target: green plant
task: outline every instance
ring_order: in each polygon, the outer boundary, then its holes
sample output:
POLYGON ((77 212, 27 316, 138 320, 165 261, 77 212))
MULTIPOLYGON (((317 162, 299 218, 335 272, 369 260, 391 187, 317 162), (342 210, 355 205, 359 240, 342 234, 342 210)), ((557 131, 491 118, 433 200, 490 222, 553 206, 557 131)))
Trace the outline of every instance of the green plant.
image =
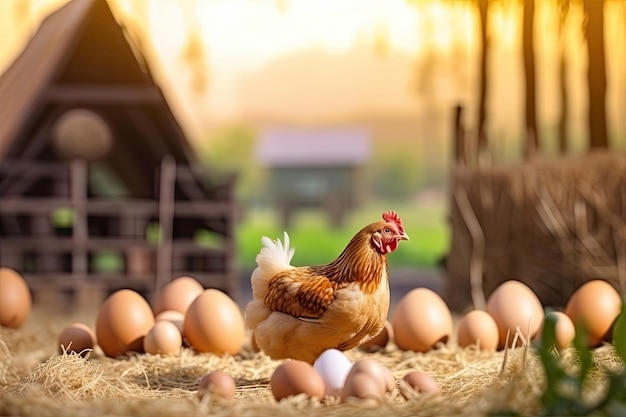
MULTIPOLYGON (((588 347, 586 330, 581 326, 577 326, 574 347, 579 364, 575 370, 568 370, 559 359, 554 350, 555 340, 556 318, 548 315, 544 325, 541 342, 538 347, 538 352, 546 377, 546 387, 540 399, 543 410, 543 415, 576 416, 590 415, 607 416, 626 415, 626 370, 614 371, 605 370, 608 376, 608 387, 600 399, 592 403, 584 400, 584 390, 593 367, 592 349, 588 347)), ((626 363, 626 305, 622 305, 622 310, 613 327, 613 345, 615 352, 622 362, 626 363)))

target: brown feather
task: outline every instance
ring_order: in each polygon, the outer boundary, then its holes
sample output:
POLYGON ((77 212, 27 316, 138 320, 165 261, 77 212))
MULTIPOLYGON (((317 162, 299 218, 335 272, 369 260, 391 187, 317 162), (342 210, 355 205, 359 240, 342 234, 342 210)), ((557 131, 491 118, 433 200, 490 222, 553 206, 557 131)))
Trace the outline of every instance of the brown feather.
POLYGON ((387 258, 376 250, 371 243, 371 235, 385 226, 385 222, 378 222, 369 225, 362 229, 353 237, 344 250, 336 259, 328 264, 306 267, 298 267, 281 272, 271 279, 268 288, 268 292, 264 300, 268 308, 298 317, 317 318, 321 317, 335 297, 335 292, 345 287, 352 282, 359 282, 363 294, 373 294, 380 285, 383 271, 388 269, 387 258))

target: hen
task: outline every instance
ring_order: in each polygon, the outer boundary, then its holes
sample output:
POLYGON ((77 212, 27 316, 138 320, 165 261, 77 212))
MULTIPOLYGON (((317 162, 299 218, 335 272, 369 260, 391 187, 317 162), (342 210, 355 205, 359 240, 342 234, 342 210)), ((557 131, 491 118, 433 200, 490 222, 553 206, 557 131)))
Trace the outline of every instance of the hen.
POLYGON ((389 307, 389 290, 387 254, 396 250, 400 240, 408 240, 400 218, 393 210, 383 214, 383 220, 366 226, 354 236, 340 255, 333 261, 324 265, 296 267, 290 265, 294 252, 285 231, 283 242, 263 237, 261 241, 263 246, 256 258, 257 266, 251 277, 253 298, 246 307, 246 324, 252 331, 258 345, 267 355, 274 359, 292 358, 313 363, 325 349, 349 350, 377 335, 384 327, 389 307))

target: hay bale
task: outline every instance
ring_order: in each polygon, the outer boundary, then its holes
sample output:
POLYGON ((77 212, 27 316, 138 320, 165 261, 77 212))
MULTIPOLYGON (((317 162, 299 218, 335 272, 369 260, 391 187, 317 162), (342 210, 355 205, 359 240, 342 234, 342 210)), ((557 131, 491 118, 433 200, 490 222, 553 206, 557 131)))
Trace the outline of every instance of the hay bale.
POLYGON ((626 158, 622 155, 609 152, 595 152, 584 156, 550 160, 539 159, 519 165, 503 167, 458 167, 455 171, 450 217, 452 234, 451 246, 446 265, 448 277, 446 292, 446 300, 452 309, 460 311, 474 304, 478 307, 500 283, 510 279, 520 280, 531 287, 545 306, 564 306, 570 296, 580 285, 592 279, 605 279, 622 293, 626 288, 626 209, 625 205, 626 185, 626 158))
MULTIPOLYGON (((453 337, 446 346, 424 353, 399 350, 393 343, 384 350, 369 354, 357 348, 345 353, 353 361, 368 358, 375 359, 388 367, 398 382, 407 373, 418 370, 433 376, 440 383, 442 394, 405 396, 399 384, 375 407, 369 402, 343 403, 330 399, 324 401, 312 400, 299 396, 278 402, 274 400, 269 384, 272 373, 281 362, 256 352, 248 345, 236 356, 198 353, 186 348, 177 356, 139 354, 120 359, 107 358, 98 348, 87 358, 72 354, 58 355, 56 342, 59 330, 79 317, 35 308, 31 317, 20 329, 0 328, 0 416, 16 416, 31 417, 50 416, 85 417, 96 416, 170 417, 175 416, 198 417, 214 416, 229 417, 286 417, 296 415, 332 417, 361 417, 386 415, 403 416, 478 416, 501 415, 513 409, 518 415, 539 415, 541 411, 540 397, 545 387, 545 374, 534 349, 528 346, 507 351, 487 352, 474 347, 460 348, 453 337), (219 370, 233 376, 237 386, 234 400, 227 401, 207 395, 200 399, 195 395, 201 377, 211 370, 219 370)), ((595 401, 605 393, 608 373, 623 370, 623 364, 608 344, 592 352, 594 364, 598 364, 585 390, 591 401, 595 401)), ((577 355, 570 347, 559 354, 567 369, 574 369, 580 364, 577 355)), ((91 324, 95 319, 97 311, 84 311, 78 315, 91 324)))

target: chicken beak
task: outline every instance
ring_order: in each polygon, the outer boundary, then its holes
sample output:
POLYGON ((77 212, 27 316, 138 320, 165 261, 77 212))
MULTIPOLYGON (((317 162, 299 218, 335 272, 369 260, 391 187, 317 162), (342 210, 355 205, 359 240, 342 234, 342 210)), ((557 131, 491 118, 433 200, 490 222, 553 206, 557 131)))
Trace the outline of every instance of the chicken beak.
POLYGON ((398 236, 398 240, 404 240, 408 241, 410 240, 408 235, 404 232, 403 232, 398 236))

